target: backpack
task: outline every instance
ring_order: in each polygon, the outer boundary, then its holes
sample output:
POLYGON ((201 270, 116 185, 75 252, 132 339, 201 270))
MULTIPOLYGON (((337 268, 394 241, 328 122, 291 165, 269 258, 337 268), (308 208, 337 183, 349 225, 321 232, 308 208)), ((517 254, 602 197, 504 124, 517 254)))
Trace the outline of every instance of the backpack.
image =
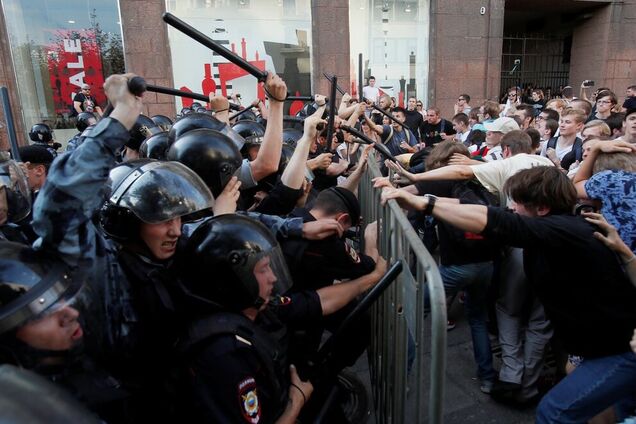
MULTIPOLYGON (((571 152, 574 152, 574 160, 571 162, 577 161, 582 161, 583 150, 582 146, 583 142, 579 137, 576 137, 572 147, 571 152)), ((559 137, 553 137, 549 139, 547 144, 546 149, 551 148, 556 149, 557 143, 559 137)))

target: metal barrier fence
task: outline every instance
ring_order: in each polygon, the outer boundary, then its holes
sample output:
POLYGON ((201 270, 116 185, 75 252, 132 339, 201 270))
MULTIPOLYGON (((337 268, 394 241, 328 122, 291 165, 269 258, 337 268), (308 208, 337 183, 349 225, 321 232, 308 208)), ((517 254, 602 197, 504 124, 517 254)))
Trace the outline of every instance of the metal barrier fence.
POLYGON ((359 191, 362 215, 366 222, 378 221, 379 234, 378 241, 380 253, 391 263, 402 258, 405 267, 397 280, 384 294, 374 307, 372 320, 374 335, 369 351, 369 361, 372 390, 376 407, 376 422, 381 423, 426 423, 425 407, 428 407, 428 423, 435 424, 443 422, 443 402, 446 359, 446 342, 447 334, 446 301, 442 281, 436 264, 398 204, 393 199, 383 208, 380 204, 380 191, 373 189, 372 177, 382 176, 373 154, 369 158, 367 171, 360 182, 359 191), (427 406, 425 385, 426 372, 425 325, 428 320, 431 326, 430 347, 430 374, 427 406), (409 371, 409 344, 414 361, 409 371), (428 297, 430 306, 425 304, 425 291, 428 297))

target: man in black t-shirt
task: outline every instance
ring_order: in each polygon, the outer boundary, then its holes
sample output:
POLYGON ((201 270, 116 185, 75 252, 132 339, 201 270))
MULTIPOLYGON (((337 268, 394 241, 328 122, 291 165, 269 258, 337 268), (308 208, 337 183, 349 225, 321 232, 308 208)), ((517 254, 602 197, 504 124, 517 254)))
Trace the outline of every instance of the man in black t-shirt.
POLYGON ((83 84, 80 93, 77 93, 73 99, 73 107, 74 115, 84 112, 89 112, 98 114, 98 116, 102 117, 102 112, 101 108, 97 104, 95 98, 91 96, 91 88, 89 84, 83 84))
POLYGON ((430 147, 446 139, 448 136, 453 135, 457 132, 453 128, 453 124, 440 116, 440 110, 436 107, 432 107, 427 110, 427 118, 420 127, 421 140, 425 143, 426 147, 430 147))
POLYGON ((383 188, 382 203, 394 198, 403 207, 414 208, 463 230, 472 232, 502 243, 523 248, 523 267, 534 292, 542 302, 558 337, 569 354, 584 356, 585 360, 542 398, 537 410, 536 422, 542 424, 558 422, 586 422, 595 415, 617 402, 631 400, 636 390, 636 357, 630 349, 630 340, 636 325, 636 290, 627 277, 615 253, 601 242, 596 233, 599 229, 583 217, 571 215, 577 199, 576 190, 565 174, 555 167, 540 166, 520 171, 508 179, 504 188, 511 201, 511 206, 515 214, 499 208, 478 205, 458 204, 456 200, 428 195, 417 197, 401 189, 383 188))
POLYGON ((408 98, 407 107, 405 111, 405 120, 404 122, 405 126, 412 130, 418 141, 421 140, 419 129, 424 122, 423 116, 417 109, 417 99, 412 96, 408 98))

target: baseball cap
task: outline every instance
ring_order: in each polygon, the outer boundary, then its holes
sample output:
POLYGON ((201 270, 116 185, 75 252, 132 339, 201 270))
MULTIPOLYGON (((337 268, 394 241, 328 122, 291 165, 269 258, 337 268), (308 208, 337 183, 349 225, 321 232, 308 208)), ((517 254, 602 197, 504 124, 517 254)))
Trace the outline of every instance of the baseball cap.
POLYGON ((349 213, 350 218, 353 225, 356 226, 358 225, 360 216, 360 206, 359 202, 357 198, 353 192, 345 188, 336 186, 328 189, 334 192, 342 201, 345 205, 349 213))
POLYGON ((515 130, 519 130, 520 128, 516 121, 512 118, 508 117, 501 117, 491 122, 486 122, 483 124, 486 130, 486 131, 499 132, 506 134, 511 131, 515 130))
POLYGON ((54 159, 53 154, 45 147, 37 145, 31 145, 19 147, 19 151, 22 162, 29 162, 35 164, 42 164, 47 165, 51 164, 54 159))

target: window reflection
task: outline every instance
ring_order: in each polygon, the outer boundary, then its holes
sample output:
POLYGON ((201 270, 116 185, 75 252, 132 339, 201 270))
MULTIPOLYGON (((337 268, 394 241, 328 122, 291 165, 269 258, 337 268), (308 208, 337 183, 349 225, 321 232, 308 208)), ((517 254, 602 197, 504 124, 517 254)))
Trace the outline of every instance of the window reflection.
MULTIPOLYGON (((260 68, 273 70, 285 80, 289 93, 307 95, 311 93, 310 47, 311 43, 311 0, 168 0, 167 10, 260 68)), ((226 96, 239 93, 243 102, 247 104, 258 97, 264 100, 265 94, 253 76, 247 74, 207 48, 170 27, 168 31, 172 61, 175 87, 207 95, 212 91, 226 96)), ((190 99, 176 98, 177 110, 192 104, 190 99)), ((286 102, 286 113, 293 114, 298 105, 286 102)))
POLYGON ((4 11, 25 126, 28 130, 33 123, 44 122, 57 129, 74 128, 72 99, 85 82, 93 87, 92 94, 103 109, 106 100, 102 88, 104 78, 113 73, 124 72, 124 60, 118 4, 116 0, 82 0, 70 2, 63 0, 2 0, 2 6, 4 11))
POLYGON ((350 46, 352 62, 352 73, 357 81, 358 54, 362 53, 364 62, 363 66, 364 80, 363 84, 367 85, 367 78, 373 75, 376 79, 376 87, 395 98, 399 104, 404 105, 408 96, 415 96, 420 100, 425 100, 428 87, 428 45, 429 23, 428 12, 429 2, 425 0, 349 0, 350 46))

